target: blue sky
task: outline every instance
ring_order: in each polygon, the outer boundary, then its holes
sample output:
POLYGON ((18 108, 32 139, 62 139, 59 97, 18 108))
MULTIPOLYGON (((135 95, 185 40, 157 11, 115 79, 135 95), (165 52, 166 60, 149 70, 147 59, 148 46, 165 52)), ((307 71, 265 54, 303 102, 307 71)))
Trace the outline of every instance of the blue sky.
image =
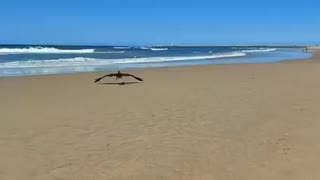
POLYGON ((320 0, 271 0, 265 1, 249 0, 134 0, 1 0, 0 7, 0 44, 14 43, 35 44, 74 44, 97 45, 140 45, 181 44, 229 45, 242 44, 320 44, 320 0))

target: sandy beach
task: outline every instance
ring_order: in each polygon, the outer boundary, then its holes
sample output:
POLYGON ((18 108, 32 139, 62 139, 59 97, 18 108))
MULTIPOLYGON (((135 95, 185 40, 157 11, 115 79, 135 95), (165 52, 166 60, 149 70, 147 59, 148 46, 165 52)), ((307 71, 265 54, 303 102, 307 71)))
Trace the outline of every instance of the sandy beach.
MULTIPOLYGON (((0 180, 132 180, 155 180, 159 179, 176 180, 291 180, 320 179, 320 144, 318 143, 320 134, 320 50, 314 50, 314 57, 309 60, 304 60, 267 64, 220 65, 167 68, 127 71, 145 79, 143 83, 133 83, 122 86, 113 84, 115 80, 105 78, 101 84, 94 84, 93 80, 105 72, 64 75, 53 75, 26 77, 0 78, 0 180)), ((135 82, 128 78, 127 82, 135 82)))

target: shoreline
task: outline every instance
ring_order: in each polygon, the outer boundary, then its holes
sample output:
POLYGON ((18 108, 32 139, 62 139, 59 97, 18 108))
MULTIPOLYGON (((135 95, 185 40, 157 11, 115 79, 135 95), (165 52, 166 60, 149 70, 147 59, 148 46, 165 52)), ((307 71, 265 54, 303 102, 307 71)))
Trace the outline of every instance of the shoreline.
POLYGON ((94 84, 93 80, 105 72, 101 72, 60 75, 48 75, 21 77, 0 78, 0 157, 0 179, 22 179, 45 180, 66 179, 70 180, 93 179, 132 179, 147 180, 154 179, 209 180, 213 179, 226 180, 235 179, 252 180, 289 179, 293 180, 308 179, 320 179, 320 174, 318 170, 320 159, 318 155, 320 148, 318 141, 320 125, 319 98, 320 84, 318 80, 320 73, 320 50, 315 50, 312 60, 301 60, 262 64, 210 65, 183 67, 171 67, 155 69, 132 70, 131 73, 144 79, 143 83, 136 83, 131 79, 125 79, 129 84, 120 87, 114 79, 105 79, 99 84, 94 84))
MULTIPOLYGON (((172 68, 182 68, 195 67, 200 66, 198 67, 207 66, 225 66, 225 65, 229 66, 232 65, 230 66, 236 65, 234 66, 245 65, 253 65, 266 64, 281 63, 285 63, 293 61, 303 61, 312 60, 314 55, 320 48, 318 47, 309 47, 309 51, 306 53, 312 54, 310 58, 304 59, 306 58, 298 59, 294 59, 281 60, 273 62, 267 62, 257 63, 259 62, 253 63, 237 63, 223 64, 225 63, 219 64, 197 64, 183 65, 171 66, 163 67, 137 68, 121 70, 122 71, 133 71, 154 70, 172 68)), ((102 71, 82 72, 58 73, 60 74, 39 74, 33 75, 19 76, 21 75, 13 76, 0 76, 0 79, 7 78, 11 78, 28 77, 47 76, 64 75, 68 75, 87 74, 91 74, 95 73, 95 74, 103 72, 113 72, 117 70, 102 70, 102 71)), ((246 47, 248 46, 243 46, 246 47)), ((288 48, 283 48, 286 49, 288 48)))

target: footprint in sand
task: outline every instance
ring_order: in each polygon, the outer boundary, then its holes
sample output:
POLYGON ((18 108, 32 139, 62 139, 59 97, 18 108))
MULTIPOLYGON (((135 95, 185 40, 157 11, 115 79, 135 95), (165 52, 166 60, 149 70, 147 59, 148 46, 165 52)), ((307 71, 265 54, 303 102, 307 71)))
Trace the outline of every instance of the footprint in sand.
POLYGON ((302 105, 297 105, 292 108, 301 113, 302 113, 306 111, 307 109, 308 108, 302 105))
POLYGON ((286 135, 285 137, 281 138, 278 139, 277 143, 276 143, 281 150, 281 154, 286 155, 288 155, 290 153, 291 149, 291 148, 288 142, 289 140, 288 136, 286 135))
POLYGON ((110 151, 110 144, 107 144, 106 147, 107 151, 110 151))

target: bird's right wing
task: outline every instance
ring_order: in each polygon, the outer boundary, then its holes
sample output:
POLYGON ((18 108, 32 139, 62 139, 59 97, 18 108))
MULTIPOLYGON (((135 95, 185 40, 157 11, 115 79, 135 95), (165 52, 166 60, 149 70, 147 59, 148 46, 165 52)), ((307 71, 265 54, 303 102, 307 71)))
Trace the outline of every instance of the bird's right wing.
POLYGON ((143 79, 132 75, 132 77, 140 81, 143 81, 143 79))
POLYGON ((143 81, 143 79, 131 74, 128 73, 123 75, 128 76, 130 76, 134 78, 139 81, 143 81))

